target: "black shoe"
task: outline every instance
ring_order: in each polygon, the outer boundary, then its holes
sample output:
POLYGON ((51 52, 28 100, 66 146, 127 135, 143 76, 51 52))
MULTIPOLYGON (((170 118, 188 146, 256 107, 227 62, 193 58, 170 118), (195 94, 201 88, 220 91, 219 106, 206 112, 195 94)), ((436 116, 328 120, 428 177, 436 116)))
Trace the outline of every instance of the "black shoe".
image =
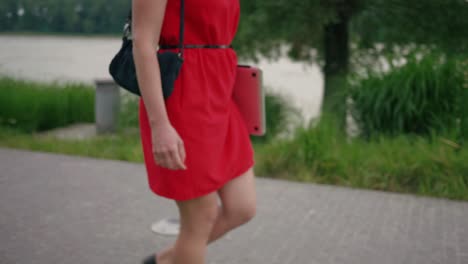
POLYGON ((157 264, 156 257, 156 255, 154 254, 147 256, 143 261, 142 263, 145 264, 157 264))

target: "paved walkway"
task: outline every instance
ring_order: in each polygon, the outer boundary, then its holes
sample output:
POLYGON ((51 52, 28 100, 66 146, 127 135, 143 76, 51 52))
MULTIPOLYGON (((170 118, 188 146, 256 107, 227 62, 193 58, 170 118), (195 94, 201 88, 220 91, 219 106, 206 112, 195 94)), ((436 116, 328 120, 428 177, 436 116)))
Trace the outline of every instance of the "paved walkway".
MULTIPOLYGON (((208 249, 208 264, 236 264, 240 263, 263 264, 398 264, 428 264, 432 263, 449 264, 468 264, 468 203, 380 192, 257 178, 258 206, 257 216, 250 222, 210 245, 208 249)), ((172 201, 156 196, 148 189, 144 164, 95 159, 0 148, 0 264, 22 263, 59 264, 121 264, 140 263, 140 259, 154 250, 160 250, 173 241, 176 237, 155 235, 150 228, 152 223, 165 217, 177 217, 177 210, 172 201)))

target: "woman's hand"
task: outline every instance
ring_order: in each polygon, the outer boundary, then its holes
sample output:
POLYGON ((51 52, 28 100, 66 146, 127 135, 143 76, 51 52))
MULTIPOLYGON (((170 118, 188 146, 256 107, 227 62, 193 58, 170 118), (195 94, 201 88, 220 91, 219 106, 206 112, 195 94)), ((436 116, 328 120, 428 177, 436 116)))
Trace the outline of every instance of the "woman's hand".
POLYGON ((165 123, 155 125, 151 127, 152 140, 152 144, 153 148, 152 150, 155 161, 160 166, 175 170, 180 169, 186 169, 185 163, 185 158, 186 156, 184 144, 181 138, 177 132, 172 125, 168 122, 163 122, 165 123))

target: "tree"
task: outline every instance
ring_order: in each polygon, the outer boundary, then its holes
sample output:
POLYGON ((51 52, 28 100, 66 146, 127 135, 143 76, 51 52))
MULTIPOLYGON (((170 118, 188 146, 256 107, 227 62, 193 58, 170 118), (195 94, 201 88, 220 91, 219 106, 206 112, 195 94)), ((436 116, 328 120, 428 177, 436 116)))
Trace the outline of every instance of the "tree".
POLYGON ((241 23, 236 41, 240 55, 245 58, 258 59, 255 53, 274 59, 280 54, 282 44, 289 44, 288 54, 290 58, 310 63, 315 62, 320 65, 325 76, 325 93, 322 110, 334 113, 344 122, 345 90, 344 79, 350 70, 349 63, 351 55, 350 44, 355 44, 360 50, 373 49, 375 44, 379 43, 385 45, 385 51, 391 51, 393 47, 411 44, 436 46, 452 53, 467 53, 468 21, 468 2, 464 0, 428 0, 424 1, 406 0, 313 0, 306 1, 296 0, 280 0, 276 1, 262 0, 255 1, 241 0, 241 23))
POLYGON ((287 54, 290 58, 310 63, 319 63, 325 75, 325 89, 323 107, 324 111, 332 112, 340 116, 344 116, 344 106, 342 94, 343 81, 349 69, 349 23, 353 16, 358 13, 360 6, 360 0, 332 0, 326 1, 320 0, 300 1, 302 0, 256 1, 241 0, 241 21, 238 34, 235 40, 241 57, 258 60, 256 52, 263 56, 274 59, 281 55, 281 49, 285 44, 289 44, 287 54))
POLYGON ((406 0, 366 0, 366 7, 353 21, 353 30, 357 38, 357 42, 361 48, 371 48, 376 43, 384 43, 386 50, 390 50, 397 46, 406 45, 410 43, 420 45, 436 47, 442 50, 448 54, 468 54, 468 1, 464 0, 428 0, 424 1, 406 0))

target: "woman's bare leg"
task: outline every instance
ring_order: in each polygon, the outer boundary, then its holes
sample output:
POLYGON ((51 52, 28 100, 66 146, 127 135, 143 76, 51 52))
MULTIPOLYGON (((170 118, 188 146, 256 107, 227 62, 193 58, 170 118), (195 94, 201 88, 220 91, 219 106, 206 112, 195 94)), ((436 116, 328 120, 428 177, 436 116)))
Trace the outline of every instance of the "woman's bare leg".
MULTIPOLYGON (((235 178, 227 183, 217 191, 222 202, 222 206, 217 205, 217 215, 216 220, 210 234, 207 244, 215 241, 231 230, 247 222, 254 217, 256 210, 256 201, 255 180, 253 168, 251 168, 240 176, 235 178)), ((172 264, 175 253, 175 244, 158 254, 158 264, 172 264)))
POLYGON ((221 188, 217 190, 223 206, 219 208, 217 220, 210 235, 210 243, 215 241, 223 236, 229 231, 251 220, 256 215, 256 195, 255 180, 253 168, 251 168, 240 176, 235 178, 228 182, 221 188))
POLYGON ((216 191, 211 193, 194 199, 183 201, 176 201, 179 210, 180 220, 180 228, 178 237, 173 247, 172 256, 158 254, 157 264, 205 264, 206 246, 212 229, 216 221, 218 212, 216 191))

